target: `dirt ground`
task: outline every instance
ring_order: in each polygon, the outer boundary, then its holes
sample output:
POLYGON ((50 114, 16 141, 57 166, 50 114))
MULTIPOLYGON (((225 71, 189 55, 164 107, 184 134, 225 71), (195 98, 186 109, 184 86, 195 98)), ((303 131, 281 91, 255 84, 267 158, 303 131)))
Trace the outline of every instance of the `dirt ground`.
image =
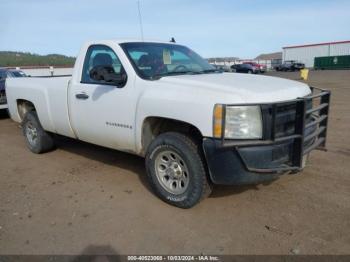
MULTIPOLYGON (((350 254, 350 76, 350 71, 311 71, 309 84, 332 90, 332 103, 328 142, 328 152, 314 151, 311 155, 307 168, 299 175, 284 176, 271 184, 247 187, 215 187, 212 196, 190 210, 183 210, 167 205, 154 196, 147 185, 143 159, 127 154, 68 139, 60 139, 58 150, 40 155, 31 154, 25 145, 19 126, 3 114, 0 121, 0 254, 96 254, 100 253, 117 254, 289 254, 350 254)), ((274 75, 294 79, 299 79, 298 73, 268 73, 274 75)))

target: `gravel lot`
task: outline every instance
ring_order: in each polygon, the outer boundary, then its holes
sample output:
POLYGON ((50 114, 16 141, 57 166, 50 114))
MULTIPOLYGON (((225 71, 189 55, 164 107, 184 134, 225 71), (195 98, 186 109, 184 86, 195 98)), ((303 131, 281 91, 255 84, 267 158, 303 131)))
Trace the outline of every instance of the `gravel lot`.
MULTIPOLYGON (((213 195, 191 210, 183 210, 167 205, 152 194, 146 182, 143 159, 135 156, 64 138, 59 139, 59 148, 55 151, 41 155, 32 154, 27 150, 19 126, 2 113, 0 123, 0 254, 96 254, 100 253, 119 254, 259 254, 349 254, 350 247, 350 71, 312 71, 308 82, 312 85, 333 90, 328 146, 328 152, 313 151, 308 166, 301 175, 285 176, 271 184, 246 187, 215 187, 213 195)), ((298 79, 298 73, 268 73, 276 76, 298 79)))

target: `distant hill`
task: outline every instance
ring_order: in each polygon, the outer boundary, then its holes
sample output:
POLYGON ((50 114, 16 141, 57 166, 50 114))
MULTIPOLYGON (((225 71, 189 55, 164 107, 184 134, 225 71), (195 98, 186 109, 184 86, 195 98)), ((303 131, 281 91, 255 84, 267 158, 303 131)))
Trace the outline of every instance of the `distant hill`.
POLYGON ((20 52, 6 51, 0 51, 0 67, 5 67, 38 66, 73 66, 75 61, 75 57, 70 57, 62 55, 57 54, 41 55, 29 53, 20 52))

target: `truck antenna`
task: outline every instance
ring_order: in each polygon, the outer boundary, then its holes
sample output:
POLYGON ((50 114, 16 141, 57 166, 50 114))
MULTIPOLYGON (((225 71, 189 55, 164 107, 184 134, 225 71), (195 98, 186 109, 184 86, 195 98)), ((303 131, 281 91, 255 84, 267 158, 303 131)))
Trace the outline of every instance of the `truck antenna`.
POLYGON ((138 11, 139 21, 141 36, 142 41, 144 41, 144 37, 143 28, 142 19, 140 7, 140 2, 139 0, 137 1, 138 11))

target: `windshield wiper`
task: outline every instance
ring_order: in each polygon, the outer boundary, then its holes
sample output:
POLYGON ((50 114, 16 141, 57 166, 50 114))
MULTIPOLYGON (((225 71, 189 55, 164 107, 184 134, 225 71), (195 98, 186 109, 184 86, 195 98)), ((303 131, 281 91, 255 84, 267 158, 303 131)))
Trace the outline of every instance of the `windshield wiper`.
POLYGON ((201 71, 193 71, 189 70, 187 71, 183 71, 173 72, 169 72, 161 74, 157 74, 153 76, 152 75, 152 79, 160 79, 161 77, 177 75, 188 74, 201 74, 201 71))
POLYGON ((153 76, 152 75, 152 79, 156 79, 155 80, 159 79, 163 77, 169 76, 180 75, 186 75, 190 74, 193 75, 198 74, 215 73, 220 73, 222 72, 216 69, 205 69, 207 70, 197 71, 188 70, 186 71, 181 71, 169 72, 161 74, 157 74, 153 76))

